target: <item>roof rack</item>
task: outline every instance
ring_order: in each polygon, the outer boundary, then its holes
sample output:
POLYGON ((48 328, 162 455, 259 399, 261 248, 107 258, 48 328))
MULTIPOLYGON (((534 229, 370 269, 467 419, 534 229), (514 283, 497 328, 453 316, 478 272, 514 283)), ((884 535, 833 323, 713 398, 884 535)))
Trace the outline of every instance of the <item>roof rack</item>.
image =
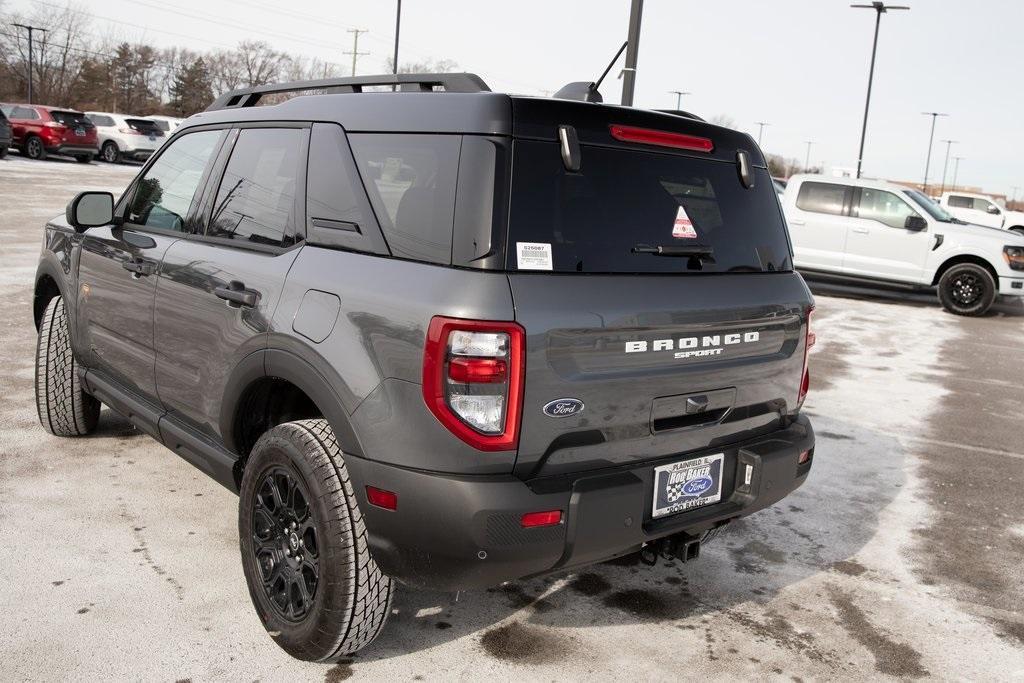
POLYGON ((223 109, 255 106, 264 95, 313 90, 324 90, 330 93, 361 93, 365 87, 394 86, 400 91, 431 92, 438 86, 447 92, 469 93, 482 92, 490 92, 490 87, 478 76, 471 73, 441 73, 425 74, 404 73, 380 75, 334 78, 263 85, 233 90, 219 96, 205 111, 211 111, 223 109))

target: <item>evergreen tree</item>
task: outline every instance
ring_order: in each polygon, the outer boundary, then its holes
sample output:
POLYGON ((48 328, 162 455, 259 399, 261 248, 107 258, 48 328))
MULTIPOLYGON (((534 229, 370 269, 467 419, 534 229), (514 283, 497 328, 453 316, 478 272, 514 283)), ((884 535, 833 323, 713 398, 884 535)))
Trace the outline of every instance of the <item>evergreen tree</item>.
POLYGON ((213 100, 213 93, 210 73, 203 58, 199 57, 186 66, 179 70, 170 89, 171 100, 169 105, 176 115, 186 117, 204 109, 213 100))

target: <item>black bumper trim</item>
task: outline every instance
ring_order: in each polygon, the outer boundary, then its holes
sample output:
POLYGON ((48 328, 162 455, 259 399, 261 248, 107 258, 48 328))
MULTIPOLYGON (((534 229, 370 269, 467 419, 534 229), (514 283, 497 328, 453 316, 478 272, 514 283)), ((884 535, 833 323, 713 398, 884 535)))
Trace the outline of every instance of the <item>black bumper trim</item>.
POLYGON ((691 536, 772 505, 803 484, 812 463, 798 464, 799 453, 814 449, 814 433, 807 417, 800 416, 788 427, 743 444, 678 455, 626 469, 582 473, 558 486, 549 481, 537 487, 510 476, 462 476, 409 470, 349 455, 346 461, 366 523, 371 551, 384 572, 405 583, 422 588, 455 591, 493 586, 511 580, 595 563, 639 549, 644 543, 684 532, 691 536), (655 520, 650 517, 654 465, 724 451, 722 502, 655 520), (522 529, 515 522, 525 512, 563 510, 563 523, 554 527, 522 529), (368 505, 364 486, 371 485, 398 493, 398 509, 392 512, 368 505), (739 469, 749 464, 753 467, 751 482, 746 486, 739 469))

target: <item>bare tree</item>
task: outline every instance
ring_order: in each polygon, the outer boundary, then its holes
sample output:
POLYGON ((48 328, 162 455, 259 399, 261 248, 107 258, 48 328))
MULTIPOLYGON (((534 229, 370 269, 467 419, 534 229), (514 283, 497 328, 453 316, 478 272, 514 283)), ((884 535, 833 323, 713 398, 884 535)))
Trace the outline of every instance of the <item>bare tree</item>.
MULTIPOLYGON (((434 60, 429 59, 419 62, 414 62, 400 63, 398 73, 439 73, 452 72, 458 70, 459 66, 455 61, 448 59, 440 59, 434 60)), ((394 59, 391 56, 386 59, 386 69, 389 74, 393 72, 394 59)))
POLYGON ((239 88, 243 84, 244 72, 238 54, 232 51, 218 51, 208 55, 205 59, 208 68, 210 72, 214 93, 218 94, 239 88))
POLYGON ((735 120, 730 116, 723 114, 719 114, 708 119, 708 122, 714 125, 732 129, 735 129, 735 120))
POLYGON ((264 85, 277 80, 284 64, 288 58, 286 54, 275 50, 267 43, 263 41, 244 41, 238 44, 237 52, 247 86, 255 86, 264 85))
POLYGON ((0 32, 0 92, 6 98, 23 99, 27 91, 28 69, 32 69, 34 96, 37 101, 61 103, 68 98, 80 73, 83 61, 92 51, 84 38, 91 18, 82 8, 70 4, 62 9, 53 9, 48 6, 39 6, 29 14, 13 13, 0 15, 3 26, 0 32), (12 23, 28 24, 47 29, 34 35, 32 65, 28 63, 28 36, 23 30, 13 27, 12 23))

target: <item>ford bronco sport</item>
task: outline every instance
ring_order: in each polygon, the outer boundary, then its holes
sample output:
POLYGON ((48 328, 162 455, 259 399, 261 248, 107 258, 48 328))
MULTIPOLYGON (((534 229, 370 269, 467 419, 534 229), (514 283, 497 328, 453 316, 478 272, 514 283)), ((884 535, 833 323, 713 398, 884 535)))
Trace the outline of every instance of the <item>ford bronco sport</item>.
POLYGON ((46 227, 33 304, 39 334, 36 381, 39 418, 49 432, 70 437, 92 432, 102 403, 238 494, 241 557, 253 604, 274 640, 295 657, 325 661, 351 654, 374 640, 389 614, 395 582, 436 590, 474 589, 634 554, 694 559, 709 532, 782 499, 806 480, 815 438, 801 407, 807 389, 812 297, 793 265, 785 223, 763 156, 749 136, 687 116, 575 101, 494 94, 473 74, 364 77, 258 87, 229 93, 178 128, 117 201, 108 193, 82 192, 46 227))

